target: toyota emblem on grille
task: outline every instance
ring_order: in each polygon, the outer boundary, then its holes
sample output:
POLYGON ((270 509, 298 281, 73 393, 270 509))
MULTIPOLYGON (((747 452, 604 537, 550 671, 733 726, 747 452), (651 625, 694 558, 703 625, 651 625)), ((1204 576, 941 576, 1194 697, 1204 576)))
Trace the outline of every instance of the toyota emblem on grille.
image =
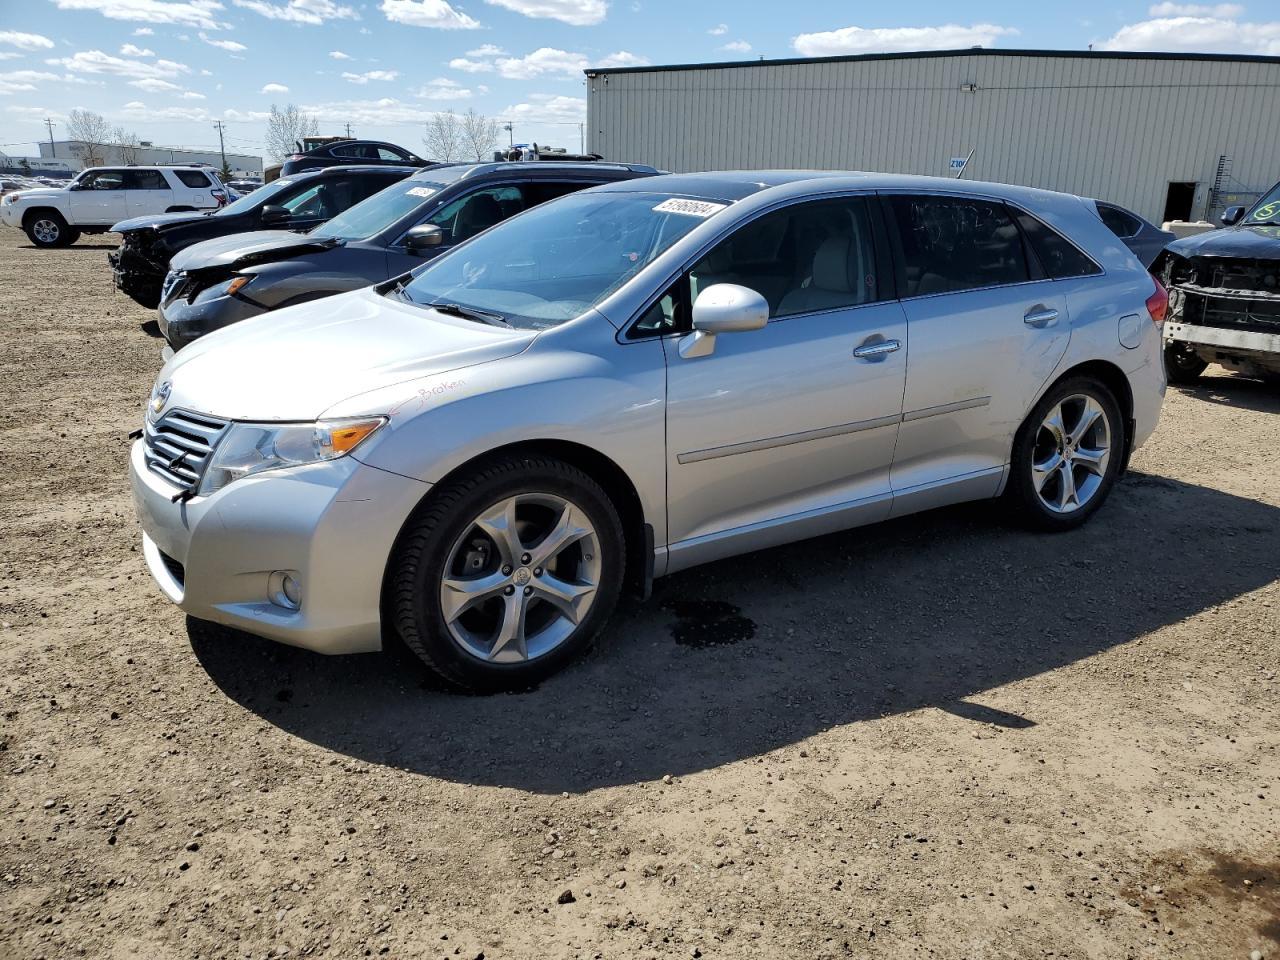
POLYGON ((167 402, 171 394, 172 386, 170 381, 164 381, 153 390, 150 405, 153 414, 159 414, 167 402))

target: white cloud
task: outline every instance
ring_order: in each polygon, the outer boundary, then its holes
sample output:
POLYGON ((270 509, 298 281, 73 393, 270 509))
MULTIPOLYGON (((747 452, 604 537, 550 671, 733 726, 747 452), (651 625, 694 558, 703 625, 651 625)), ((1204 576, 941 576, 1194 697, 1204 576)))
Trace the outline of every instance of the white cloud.
POLYGON ((728 24, 721 23, 707 31, 711 36, 721 36, 727 34, 729 30, 728 24))
POLYGON ((354 59, 351 56, 339 50, 335 50, 329 52, 329 57, 336 60, 347 61, 354 59))
POLYGON ((264 94, 281 94, 290 92, 288 86, 278 83, 272 82, 263 86, 260 92, 264 94))
POLYGON ((1280 55, 1280 21, 1252 23, 1214 17, 1177 16, 1149 20, 1121 27, 1113 36, 1098 45, 1101 50, 1204 52, 1267 55, 1280 55))
POLYGON ((130 81, 130 85, 150 93, 171 92, 179 91, 182 89, 179 85, 167 80, 151 77, 130 81))
POLYGON ((473 94, 471 90, 463 87, 455 81, 447 78, 436 78, 423 85, 414 95, 420 99, 435 100, 453 100, 470 98, 473 94))
POLYGON ((223 118, 232 121, 261 122, 269 118, 270 114, 268 111, 241 111, 229 108, 224 111, 223 118))
POLYGON ((154 57, 155 53, 151 49, 140 48, 131 43, 126 43, 121 47, 119 52, 122 56, 143 57, 154 57))
POLYGON ((528 101, 508 106, 500 114, 503 118, 523 122, 584 122, 586 118, 586 99, 559 95, 534 94, 529 97, 528 101))
POLYGON ((142 37, 154 35, 154 29, 147 27, 141 27, 134 30, 132 34, 133 36, 142 37))
POLYGON ((387 20, 414 26, 439 29, 479 29, 481 24, 469 16, 456 9, 446 0, 382 0, 380 7, 387 20))
POLYGON ((0 51, 0 61, 21 58, 22 54, 17 52, 0 51))
POLYGON ((807 57, 834 56, 849 54, 967 48, 977 46, 990 47, 999 37, 1018 33, 1017 29, 990 24, 976 24, 969 26, 947 24, 933 27, 866 28, 853 26, 831 31, 797 35, 793 40, 793 48, 801 55, 807 57))
POLYGON ((607 0, 486 0, 489 4, 502 7, 532 18, 552 19, 576 26, 585 26, 598 24, 604 21, 607 11, 607 0))
POLYGON ((431 115, 431 111, 393 98, 381 98, 376 100, 358 100, 336 101, 314 104, 304 104, 299 107, 303 112, 315 115, 322 124, 344 124, 349 121, 358 124, 414 124, 423 123, 431 115))
POLYGON ((212 115, 204 108, 164 107, 160 108, 148 107, 145 103, 138 101, 132 101, 125 104, 121 111, 122 115, 130 119, 147 120, 174 120, 194 122, 201 122, 213 119, 212 115))
POLYGON ((466 52, 466 57, 493 57, 505 55, 507 51, 501 47, 491 44, 485 44, 477 48, 466 52))
POLYGON ((398 75, 398 71, 374 70, 361 74, 346 72, 342 73, 342 78, 354 84, 363 85, 373 81, 394 81, 398 75))
POLYGON ((96 11, 111 19, 218 29, 224 26, 215 19, 215 12, 225 8, 219 0, 52 0, 58 8, 64 10, 96 11))
POLYGON ((346 19, 359 19, 359 15, 354 8, 336 3, 331 0, 288 0, 284 3, 272 3, 265 0, 232 0, 235 6, 250 10, 270 19, 313 25, 319 25, 329 20, 346 19))
POLYGON ((13 93, 34 91, 38 89, 36 84, 59 80, 59 75, 42 71, 26 70, 18 71, 0 72, 0 95, 5 95, 13 93))
POLYGON ((191 100, 202 100, 206 99, 205 95, 189 90, 185 90, 179 95, 180 99, 191 100))
POLYGON ((34 119, 38 118, 42 119, 48 117, 60 122, 64 119, 61 115, 44 107, 20 105, 11 105, 5 107, 5 111, 9 113, 34 119))
POLYGON ((46 60, 48 64, 61 66, 74 74, 93 74, 119 76, 134 79, 145 79, 149 78, 172 79, 189 70, 185 65, 168 60, 160 59, 149 62, 125 59, 109 55, 99 50, 79 51, 71 57, 46 60))
POLYGON ((1157 18, 1182 16, 1197 17, 1208 17, 1222 19, 1235 19, 1244 13, 1244 7, 1238 4, 1226 3, 1211 5, 1204 5, 1169 2, 1161 2, 1150 7, 1148 11, 1150 17, 1157 18))
POLYGON ((209 45, 234 53, 242 52, 248 49, 246 45, 233 40, 224 40, 211 38, 202 31, 198 35, 200 40, 209 45))
POLYGON ((741 53, 746 53, 752 51, 752 45, 746 41, 740 40, 725 43, 720 49, 725 51, 741 53))
POLYGON ((499 57, 489 60, 469 60, 460 57, 449 62, 450 67, 469 73, 496 72, 506 79, 526 79, 547 75, 577 76, 589 67, 620 67, 648 65, 649 61, 645 58, 626 51, 618 51, 596 61, 583 53, 543 47, 521 57, 499 57))
POLYGON ((53 41, 41 35, 14 31, 0 31, 0 43, 14 46, 25 51, 34 51, 44 49, 52 49, 54 45, 53 41))

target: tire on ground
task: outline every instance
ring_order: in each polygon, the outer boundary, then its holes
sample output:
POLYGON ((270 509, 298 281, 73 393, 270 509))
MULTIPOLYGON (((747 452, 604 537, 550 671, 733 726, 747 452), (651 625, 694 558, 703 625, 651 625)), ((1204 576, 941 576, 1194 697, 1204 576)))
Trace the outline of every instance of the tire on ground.
POLYGON ((1198 382, 1201 375, 1208 366, 1207 362, 1201 359, 1196 352, 1187 345, 1173 340, 1164 347, 1164 361, 1167 378, 1170 382, 1182 385, 1192 385, 1198 382))
POLYGON ((24 231, 33 245, 45 249, 63 247, 72 244, 80 235, 79 231, 69 226, 61 214, 54 210, 35 210, 27 214, 23 222, 24 231))
POLYGON ((548 677, 590 648, 611 614, 620 593, 625 567, 625 536, 617 510, 603 489, 590 476, 561 460, 537 455, 508 455, 478 466, 475 471, 431 492, 403 529, 389 561, 384 609, 403 642, 422 662, 453 685, 483 693, 526 688, 548 677), (452 547, 485 509, 512 495, 550 493, 572 503, 586 513, 598 537, 601 571, 595 597, 585 617, 565 640, 542 656, 518 663, 485 662, 462 648, 449 631, 440 608, 440 583, 452 547))

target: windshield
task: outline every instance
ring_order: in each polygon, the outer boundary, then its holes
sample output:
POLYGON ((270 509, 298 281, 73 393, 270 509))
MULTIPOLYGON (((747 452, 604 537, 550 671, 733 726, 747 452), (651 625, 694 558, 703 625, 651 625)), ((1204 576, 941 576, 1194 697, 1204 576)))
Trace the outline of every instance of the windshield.
POLYGON ((1246 223, 1280 223, 1280 184, 1277 184, 1271 191, 1262 198, 1249 214, 1246 223))
POLYGON ((250 211, 261 205, 276 202, 276 198, 297 182, 287 178, 281 178, 269 184, 241 197, 218 211, 215 215, 235 215, 250 211))
POLYGON ((496 314, 515 326, 547 328, 573 318, 594 307, 706 218, 724 208, 723 203, 673 198, 668 195, 624 193, 581 193, 549 202, 503 223, 431 263, 404 288, 403 295, 418 304, 445 303, 496 314))
POLYGON ((311 236, 335 238, 350 241, 364 240, 381 232, 424 204, 439 191, 441 185, 419 181, 405 181, 387 188, 342 212, 311 232, 311 236))

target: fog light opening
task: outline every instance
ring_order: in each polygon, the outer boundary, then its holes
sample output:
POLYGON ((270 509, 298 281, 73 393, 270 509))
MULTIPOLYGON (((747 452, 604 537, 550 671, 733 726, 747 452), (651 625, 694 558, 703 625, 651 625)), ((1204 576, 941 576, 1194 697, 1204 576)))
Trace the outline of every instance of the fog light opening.
POLYGON ((291 610, 299 610, 301 604, 302 586, 295 571, 275 571, 270 575, 269 586, 269 600, 276 605, 291 610))

